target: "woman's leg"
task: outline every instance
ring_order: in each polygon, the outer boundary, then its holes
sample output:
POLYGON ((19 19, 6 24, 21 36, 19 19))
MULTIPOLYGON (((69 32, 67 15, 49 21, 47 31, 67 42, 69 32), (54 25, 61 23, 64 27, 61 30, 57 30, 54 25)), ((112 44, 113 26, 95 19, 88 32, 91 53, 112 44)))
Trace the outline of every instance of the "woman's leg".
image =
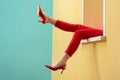
POLYGON ((103 30, 95 29, 84 29, 82 30, 78 30, 75 32, 74 33, 73 37, 66 50, 65 49, 65 53, 67 53, 70 57, 74 54, 77 49, 79 45, 81 40, 83 39, 87 39, 91 37, 102 36, 103 34, 103 30))
POLYGON ((85 29, 94 29, 92 28, 84 25, 78 24, 73 24, 59 20, 57 20, 47 15, 46 15, 48 23, 49 23, 60 29, 64 31, 71 32, 75 32, 76 30, 85 29))
POLYGON ((83 25, 78 24, 74 24, 68 23, 63 21, 57 20, 45 14, 40 7, 40 6, 39 4, 37 13, 38 17, 43 21, 39 21, 43 23, 43 24, 47 23, 51 23, 49 24, 56 25, 54 26, 62 30, 70 32, 75 32, 77 30, 85 28, 83 25))
POLYGON ((72 57, 72 56, 75 52, 77 49, 79 45, 81 40, 83 39, 87 39, 91 37, 100 36, 104 35, 103 34, 103 30, 95 29, 81 29, 83 30, 78 30, 75 32, 74 33, 73 37, 66 50, 65 49, 65 54, 59 59, 61 60, 59 60, 52 66, 57 67, 63 65, 65 65, 70 57, 72 57))
POLYGON ((77 24, 73 24, 59 20, 57 20, 45 14, 44 15, 46 16, 47 22, 62 30, 64 31, 71 32, 75 32, 76 30, 83 29, 85 27, 83 25, 77 24))

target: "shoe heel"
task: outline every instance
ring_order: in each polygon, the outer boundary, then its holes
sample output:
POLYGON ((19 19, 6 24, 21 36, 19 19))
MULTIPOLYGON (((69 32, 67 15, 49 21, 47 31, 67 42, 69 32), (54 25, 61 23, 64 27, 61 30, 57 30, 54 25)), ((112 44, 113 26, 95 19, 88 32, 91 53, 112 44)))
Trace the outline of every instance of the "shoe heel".
POLYGON ((65 69, 62 69, 61 74, 62 74, 65 69))

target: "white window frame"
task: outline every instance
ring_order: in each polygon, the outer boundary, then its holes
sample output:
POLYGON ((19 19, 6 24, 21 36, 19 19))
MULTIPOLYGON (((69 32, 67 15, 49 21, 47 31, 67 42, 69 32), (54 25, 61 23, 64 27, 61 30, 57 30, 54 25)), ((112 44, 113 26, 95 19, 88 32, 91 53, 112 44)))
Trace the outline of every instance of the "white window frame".
MULTIPOLYGON (((105 36, 106 32, 106 27, 105 29, 106 25, 106 0, 103 0, 103 36, 99 36, 86 39, 81 40, 81 43, 86 43, 93 42, 102 41, 106 39, 106 34, 105 36)), ((84 0, 82 0, 82 23, 84 26, 84 0)))

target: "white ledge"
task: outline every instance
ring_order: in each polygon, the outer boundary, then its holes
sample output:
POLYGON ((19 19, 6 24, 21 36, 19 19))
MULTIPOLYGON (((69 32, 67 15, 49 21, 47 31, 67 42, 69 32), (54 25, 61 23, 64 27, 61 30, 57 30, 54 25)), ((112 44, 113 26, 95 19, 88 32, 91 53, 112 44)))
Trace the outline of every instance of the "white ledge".
POLYGON ((106 37, 104 36, 96 36, 98 37, 93 37, 86 39, 81 40, 81 43, 88 43, 93 42, 102 41, 106 40, 106 37))

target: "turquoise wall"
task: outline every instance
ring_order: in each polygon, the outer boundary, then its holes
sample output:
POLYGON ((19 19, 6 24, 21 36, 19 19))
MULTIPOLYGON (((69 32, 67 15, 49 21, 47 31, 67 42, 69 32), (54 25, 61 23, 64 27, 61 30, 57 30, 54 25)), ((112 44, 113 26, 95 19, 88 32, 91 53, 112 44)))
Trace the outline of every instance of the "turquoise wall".
POLYGON ((0 80, 51 80, 51 74, 50 70, 46 69, 44 66, 44 64, 51 64, 52 36, 52 26, 48 24, 46 25, 40 24, 42 23, 37 22, 39 18, 36 15, 37 5, 40 4, 45 12, 52 16, 52 0, 0 0, 0 80))

